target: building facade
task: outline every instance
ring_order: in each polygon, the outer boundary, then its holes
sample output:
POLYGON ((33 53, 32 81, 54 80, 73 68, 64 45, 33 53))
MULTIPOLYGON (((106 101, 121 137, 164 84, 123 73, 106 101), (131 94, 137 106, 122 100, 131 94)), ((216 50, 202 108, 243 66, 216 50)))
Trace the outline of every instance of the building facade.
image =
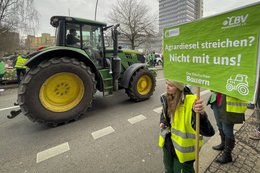
POLYGON ((162 38, 163 28, 178 25, 184 23, 190 22, 200 18, 203 16, 203 0, 159 0, 159 32, 156 39, 156 44, 152 47, 154 47, 156 52, 161 52, 162 48, 162 38))
POLYGON ((159 0, 159 30, 162 31, 164 27, 168 27, 192 21, 201 18, 203 13, 203 1, 201 0, 159 0))
POLYGON ((27 49, 33 51, 31 50, 35 50, 37 47, 42 45, 47 46, 53 46, 55 43, 55 36, 52 36, 48 33, 42 33, 40 37, 37 37, 32 35, 28 35, 26 39, 25 40, 25 44, 27 49))

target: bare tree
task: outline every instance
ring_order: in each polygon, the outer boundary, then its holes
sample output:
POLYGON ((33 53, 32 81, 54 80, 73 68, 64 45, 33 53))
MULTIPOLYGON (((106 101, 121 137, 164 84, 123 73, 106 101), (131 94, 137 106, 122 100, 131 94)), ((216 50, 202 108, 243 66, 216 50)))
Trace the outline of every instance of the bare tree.
POLYGON ((0 28, 2 32, 0 34, 4 32, 11 31, 16 31, 23 34, 28 34, 34 32, 38 25, 39 15, 39 14, 35 8, 34 9, 33 2, 35 0, 0 0, 0 28))
POLYGON ((35 0, 0 0, 0 52, 2 51, 6 52, 7 51, 12 51, 16 50, 19 46, 19 35, 26 35, 32 33, 34 33, 36 28, 38 27, 39 15, 39 14, 35 8, 34 9, 33 2, 35 0))
POLYGON ((156 19, 155 15, 150 15, 150 10, 148 6, 144 4, 142 0, 117 0, 117 4, 113 6, 112 10, 109 15, 109 19, 111 23, 119 23, 120 27, 119 31, 126 39, 130 41, 131 45, 131 47, 133 50, 137 47, 144 43, 147 39, 148 38, 155 35, 155 23, 156 19))
MULTIPOLYGON (((0 35, 1 40, 0 41, 0 52, 3 51, 6 53, 9 52, 14 52, 19 46, 19 34, 14 32, 8 32, 10 31, 6 32, 5 32, 0 35)), ((5 30, 5 28, 2 29, 3 30, 5 30)), ((1 30, 0 28, 0 33, 1 31, 1 30)))

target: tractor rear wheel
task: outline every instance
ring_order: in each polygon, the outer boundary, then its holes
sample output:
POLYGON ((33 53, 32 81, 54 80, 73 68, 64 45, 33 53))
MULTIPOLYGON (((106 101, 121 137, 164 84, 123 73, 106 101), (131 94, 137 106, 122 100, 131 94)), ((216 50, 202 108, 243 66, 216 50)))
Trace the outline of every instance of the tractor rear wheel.
POLYGON ((150 98, 154 91, 155 90, 156 82, 154 75, 147 69, 140 69, 136 71, 131 78, 129 83, 129 87, 126 90, 126 92, 131 99, 135 101, 142 101, 147 99, 150 98))
POLYGON ((61 58, 55 58, 41 62, 38 66, 31 68, 23 80, 19 87, 18 98, 19 104, 24 115, 25 115, 35 122, 43 123, 54 126, 60 124, 69 122, 69 121, 78 119, 91 105, 96 87, 95 77, 89 68, 84 63, 74 59, 65 57, 61 58))

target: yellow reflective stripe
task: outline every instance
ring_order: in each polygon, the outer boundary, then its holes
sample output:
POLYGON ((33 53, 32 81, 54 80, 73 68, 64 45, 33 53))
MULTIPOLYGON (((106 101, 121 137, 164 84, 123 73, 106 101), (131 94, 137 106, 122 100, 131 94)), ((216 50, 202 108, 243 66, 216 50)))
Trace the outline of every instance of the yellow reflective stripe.
POLYGON ((180 146, 177 142, 176 143, 173 139, 172 142, 175 148, 176 149, 183 153, 186 153, 195 152, 195 146, 190 146, 186 147, 180 146))
POLYGON ((246 108, 247 104, 239 103, 229 103, 231 102, 227 103, 226 107, 226 111, 229 112, 240 113, 244 113, 246 111, 247 107, 246 108))
MULTIPOLYGON (((180 145, 175 142, 175 144, 173 141, 174 148, 175 146, 175 151, 177 155, 180 162, 181 163, 187 162, 188 161, 195 160, 195 142, 197 141, 193 140, 194 145, 192 146, 185 147, 181 147, 180 145)), ((200 139, 199 144, 199 150, 200 150, 202 146, 202 142, 200 139)), ((190 145, 192 145, 191 143, 190 145)))
MULTIPOLYGON (((184 133, 174 128, 173 129, 172 127, 171 132, 177 136, 178 136, 184 139, 191 139, 189 138, 193 139, 196 139, 196 134, 186 133, 188 132, 184 133)), ((199 140, 202 140, 203 138, 203 136, 201 136, 200 135, 199 140)))
POLYGON ((240 113, 244 113, 246 111, 247 107, 247 102, 231 97, 226 96, 226 110, 227 112, 240 113))
POLYGON ((227 105, 236 106, 247 106, 248 104, 247 103, 243 103, 233 102, 227 102, 227 105))
MULTIPOLYGON (((186 139, 176 135, 172 134, 172 138, 171 139, 173 140, 181 146, 184 147, 188 147, 192 145, 195 146, 196 141, 195 137, 194 139, 190 138, 188 138, 186 139)), ((203 140, 201 135, 200 134, 199 141, 202 141, 203 140)))

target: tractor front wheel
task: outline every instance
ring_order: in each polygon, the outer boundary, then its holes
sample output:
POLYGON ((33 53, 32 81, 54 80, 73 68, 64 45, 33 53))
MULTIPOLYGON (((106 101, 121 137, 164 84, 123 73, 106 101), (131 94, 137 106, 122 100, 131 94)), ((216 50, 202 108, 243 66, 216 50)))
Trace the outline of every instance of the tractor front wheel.
POLYGON ((151 72, 147 69, 140 69, 134 73, 130 80, 129 86, 126 90, 126 92, 131 99, 135 101, 142 101, 147 99, 150 98, 153 93, 155 89, 156 83, 155 78, 151 72))
POLYGON ((61 58, 56 58, 45 61, 30 70, 22 81, 19 87, 18 100, 20 106, 23 113, 33 121, 50 125, 56 125, 78 119, 87 109, 91 105, 96 87, 95 78, 89 67, 76 59, 72 59, 65 57, 61 58))

